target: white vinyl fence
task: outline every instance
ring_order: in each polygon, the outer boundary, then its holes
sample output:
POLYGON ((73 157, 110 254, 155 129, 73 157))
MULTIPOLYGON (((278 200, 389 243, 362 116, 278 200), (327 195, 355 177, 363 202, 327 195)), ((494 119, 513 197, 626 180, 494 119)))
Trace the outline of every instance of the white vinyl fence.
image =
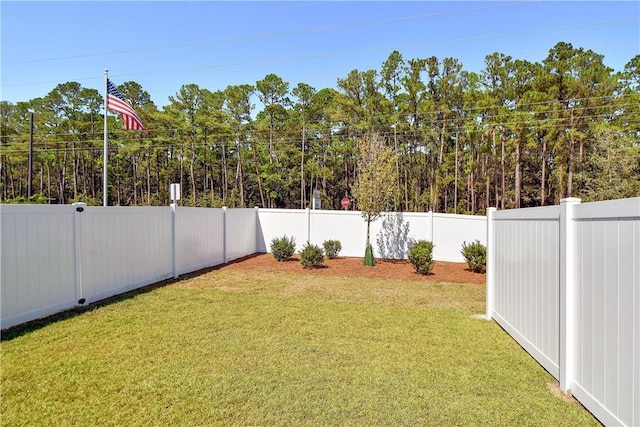
MULTIPOLYGON (((360 212, 295 210, 221 209, 177 207, 104 207, 36 205, 1 205, 0 212, 2 245, 0 274, 1 294, 1 327, 6 328, 77 306, 93 302, 169 278, 226 262, 258 252, 268 252, 272 238, 286 235, 295 237, 298 250, 308 241, 318 245, 329 239, 340 240, 343 247, 340 255, 362 257, 365 251, 366 225, 360 212)), ((371 225, 371 239, 376 256, 381 258, 404 259, 412 243, 421 239, 434 241, 434 260, 463 262, 460 252, 463 241, 479 240, 485 244, 486 217, 424 213, 393 213, 385 215, 371 225)))
POLYGON ((605 425, 640 426, 640 198, 581 204, 579 199, 564 199, 559 206, 488 212, 487 230, 488 252, 487 279, 487 316, 494 319, 558 380, 562 389, 570 392, 605 425))
POLYGON ((204 268, 224 263, 256 252, 256 209, 211 209, 176 207, 106 207, 30 205, 2 205, 0 210, 1 250, 0 278, 1 296, 1 328, 6 328, 77 306, 93 302, 169 278, 204 268))
MULTIPOLYGON (((424 213, 390 213, 371 224, 371 240, 377 258, 405 259, 410 245, 419 240, 434 241, 434 260, 462 262, 461 243, 477 240, 487 245, 487 318, 493 318, 559 381, 562 389, 570 392, 606 425, 640 425, 640 198, 604 202, 580 204, 580 199, 565 199, 557 206, 488 212, 488 217, 424 213)), ((320 246, 326 240, 340 240, 342 247, 341 255, 363 257, 367 227, 359 212, 267 209, 215 209, 174 207, 107 207, 28 205, 1 205, 0 210, 0 247, 1 329, 12 326, 163 280, 258 252, 267 252, 273 237, 294 236, 299 251, 306 241, 320 246)))
POLYGON ((138 288, 170 277, 172 273, 172 240, 171 231, 172 217, 170 209, 159 207, 143 207, 132 209, 125 207, 79 207, 83 210, 74 214, 76 225, 76 267, 79 299, 89 303, 138 288))
POLYGON ((2 206, 0 221, 1 260, 0 271, 1 304, 0 311, 3 328, 31 320, 76 306, 78 300, 77 281, 75 215, 73 206, 8 205, 2 206))
POLYGON ((255 253, 256 247, 257 226, 256 221, 256 209, 220 209, 181 207, 176 207, 176 276, 208 267, 225 263, 255 253))
POLYGON ((178 275, 215 265, 225 263, 225 246, 224 235, 225 211, 217 209, 176 207, 176 236, 178 236, 176 243, 176 271, 178 275))
MULTIPOLYGON (((460 262, 465 261, 461 253, 463 243, 477 240, 486 245, 486 216, 478 216, 432 213, 406 213, 385 213, 371 224, 370 239, 376 257, 387 259, 407 259, 408 249, 418 240, 434 241, 434 259, 439 261, 460 262)), ((340 240, 342 248, 339 256, 364 257, 366 238, 366 223, 359 211, 260 209, 258 212, 259 228, 257 247, 259 252, 269 252, 272 239, 284 236, 294 237, 298 251, 307 242, 320 246, 327 240, 340 240)))

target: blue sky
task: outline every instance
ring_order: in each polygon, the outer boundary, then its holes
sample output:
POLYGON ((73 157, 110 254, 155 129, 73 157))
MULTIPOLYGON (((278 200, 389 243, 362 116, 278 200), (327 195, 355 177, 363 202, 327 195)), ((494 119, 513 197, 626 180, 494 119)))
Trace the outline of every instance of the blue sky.
POLYGON ((225 2, 118 1, 108 2, 85 1, 59 2, 4 1, 0 3, 1 23, 1 99, 15 103, 46 95, 59 83, 74 81, 103 92, 104 69, 108 67, 111 80, 118 84, 132 80, 141 84, 158 106, 165 106, 182 85, 192 83, 214 91, 238 84, 253 84, 271 72, 279 75, 293 87, 302 81, 318 89, 336 86, 336 79, 345 77, 352 70, 379 69, 392 50, 398 50, 405 58, 456 57, 467 71, 481 71, 485 55, 496 52, 531 61, 542 61, 557 42, 564 41, 602 54, 607 65, 618 71, 640 51, 640 1, 447 1, 415 1, 399 2, 365 1, 341 2, 319 1, 251 2, 247 1, 225 2))

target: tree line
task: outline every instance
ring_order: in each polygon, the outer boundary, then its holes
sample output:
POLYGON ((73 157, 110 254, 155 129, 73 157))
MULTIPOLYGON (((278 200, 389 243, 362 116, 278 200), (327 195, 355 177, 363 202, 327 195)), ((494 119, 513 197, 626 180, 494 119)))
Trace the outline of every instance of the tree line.
MULTIPOLYGON (((309 207, 314 189, 320 192, 323 208, 340 209, 340 199, 350 196, 357 210, 358 203, 351 191, 359 172, 357 143, 368 133, 379 134, 393 151, 395 190, 388 210, 482 213, 491 205, 502 209, 554 204, 564 197, 580 197, 586 201, 640 196, 640 55, 636 56, 618 73, 605 65, 600 54, 559 41, 542 62, 528 62, 498 52, 486 56, 482 72, 467 72, 455 57, 406 59, 394 50, 377 70, 353 70, 337 81, 336 88, 317 89, 303 82, 293 86, 273 73, 252 84, 233 85, 215 92, 191 83, 182 86, 165 107, 158 108, 140 84, 129 80, 117 88, 128 98, 150 132, 124 131, 117 116, 108 114, 109 166, 108 198, 111 205, 168 205, 170 183, 181 183, 183 205, 214 207, 309 207)), ((99 91, 66 81, 44 96, 21 103, 1 102, 0 201, 9 202, 72 203, 102 204, 103 98, 99 91), (29 180, 28 165, 32 113, 33 119, 32 196, 28 195, 29 180)))

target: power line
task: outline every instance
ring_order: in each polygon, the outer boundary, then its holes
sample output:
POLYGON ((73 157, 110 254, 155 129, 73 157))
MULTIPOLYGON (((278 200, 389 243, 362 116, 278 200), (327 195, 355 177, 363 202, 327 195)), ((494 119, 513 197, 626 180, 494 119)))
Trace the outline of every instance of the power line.
MULTIPOLYGON (((420 117, 420 127, 439 126, 443 121, 455 124, 473 123, 479 126, 506 126, 520 124, 548 123, 568 120, 568 117, 534 117, 541 115, 550 114, 568 110, 520 111, 511 110, 510 113, 519 112, 532 116, 525 121, 519 120, 491 121, 497 119, 504 119, 502 115, 488 115, 480 117, 460 117, 459 115, 443 119, 429 119, 424 115, 420 117), (481 122, 476 121, 477 118, 483 119, 481 122)), ((636 107, 638 104, 624 104, 616 107, 616 111, 579 116, 574 116, 574 120, 610 118, 625 118, 636 117, 640 112, 628 111, 623 114, 616 114, 618 110, 628 107, 636 107)), ((118 138, 118 140, 141 141, 148 140, 157 137, 182 137, 181 132, 184 131, 180 128, 149 129, 151 137, 137 138, 118 138), (172 132, 179 135, 167 135, 172 132)), ((35 134, 36 138, 46 139, 51 138, 60 138, 72 136, 77 137, 86 137, 90 136, 101 137, 102 132, 84 132, 75 134, 65 133, 53 133, 35 134)), ((405 124, 411 126, 407 121, 400 122, 394 121, 392 116, 386 115, 377 115, 370 118, 372 119, 385 122, 389 126, 405 124)), ((37 141, 33 144, 49 145, 89 142, 93 140, 77 139, 79 140, 55 141, 37 141)), ((235 133, 223 133, 207 132, 199 134, 199 136, 206 135, 207 138, 235 138, 235 133)), ((2 135, 6 138, 26 137, 27 133, 11 133, 2 135)), ((247 129, 247 134, 258 135, 268 130, 259 131, 255 129, 247 129)), ((603 107, 589 107, 581 108, 577 107, 572 110, 589 110, 593 108, 599 109, 603 107)), ((316 121, 307 121, 306 124, 321 124, 316 121)), ((282 133, 298 132, 298 128, 294 131, 286 130, 282 133)), ((349 118, 338 118, 338 121, 345 121, 349 118)), ((192 128, 202 130, 202 126, 195 126, 192 128)), ((437 110, 428 114, 432 115, 438 114, 437 110)), ((310 129, 309 134, 315 133, 310 129)), ((404 132, 409 133, 412 131, 400 131, 404 132)))
MULTIPOLYGON (((157 138, 168 138, 179 139, 181 136, 166 136, 159 133, 164 132, 173 132, 173 129, 161 129, 155 137, 146 138, 142 140, 134 137, 122 137, 112 140, 112 144, 123 144, 129 142, 148 142, 152 144, 139 149, 174 148, 187 145, 199 148, 208 147, 236 147, 237 143, 233 139, 237 136, 229 133, 207 133, 208 141, 199 140, 186 142, 181 140, 174 142, 164 141, 159 144, 157 138)), ((35 145, 48 147, 40 147, 38 152, 90 151, 102 149, 98 145, 104 141, 98 138, 72 141, 36 141, 35 145), (81 146, 57 148, 51 146, 66 144, 93 144, 97 146, 93 147, 85 147, 81 146)), ((531 119, 524 121, 514 121, 487 123, 475 123, 479 126, 475 131, 481 131, 488 126, 502 126, 525 125, 529 128, 538 126, 538 122, 548 124, 567 120, 566 116, 561 118, 549 118, 531 119)), ((266 133, 260 138, 254 138, 260 135, 253 132, 251 140, 244 140, 239 144, 244 147, 254 145, 268 147, 269 143, 266 133)), ((413 136, 413 130, 409 129, 394 132, 388 131, 380 133, 384 137, 402 136, 410 138, 413 136)), ((28 149, 13 149, 28 144, 24 142, 13 142, 5 145, 5 148, 12 148, 11 154, 26 154, 28 149)), ((300 137, 276 137, 277 142, 295 144, 300 143, 300 137)), ((437 122, 423 122, 419 131, 421 135, 427 130, 432 130, 437 122)), ((597 119, 611 116, 607 114, 595 114, 579 117, 581 119, 597 119)), ((640 118, 640 112, 634 112, 625 117, 632 118, 640 118)), ((455 129, 448 128, 446 133, 450 136, 455 133, 455 129)), ((321 139, 309 138, 310 143, 321 139)), ((101 134, 94 134, 100 137, 101 134)))
POLYGON ((424 14, 393 18, 342 24, 272 33, 255 34, 237 37, 198 41, 185 43, 138 48, 73 55, 58 57, 17 61, 4 63, 3 66, 12 65, 54 61, 92 57, 161 50, 225 43, 258 39, 263 39, 337 30, 367 26, 401 22, 449 15, 453 15, 492 9, 509 7, 532 3, 537 3, 541 0, 532 0, 528 1, 521 1, 513 3, 492 5, 465 9, 424 14))
MULTIPOLYGON (((451 111, 451 117, 445 119, 449 121, 459 121, 464 122, 472 119, 469 117, 460 117, 460 115, 471 115, 475 112, 484 112, 494 110, 506 110, 507 114, 520 113, 539 115, 570 111, 580 111, 610 107, 615 110, 607 112, 591 117, 609 117, 626 108, 638 107, 634 100, 629 103, 598 105, 575 106, 568 109, 552 109, 551 105, 561 103, 566 101, 577 102, 584 102, 615 99, 619 101, 623 100, 632 94, 621 94, 616 96, 610 95, 584 97, 565 100, 553 99, 549 100, 525 103, 517 103, 512 106, 500 105, 495 104, 486 106, 457 109, 451 111), (544 110, 523 110, 523 108, 548 105, 550 109, 544 110)), ((376 114, 369 117, 370 119, 387 121, 391 125, 400 123, 394 120, 393 114, 376 114)), ((428 116, 435 116, 442 113, 436 108, 435 110, 421 113, 418 118, 429 120, 428 116)), ((499 114, 487 114, 482 116, 483 120, 501 119, 503 116, 499 114)), ((72 134, 59 132, 61 133, 47 133, 39 136, 42 137, 68 136, 72 134)), ((102 135, 102 132, 77 132, 73 136, 102 135)), ((162 128, 162 131, 169 132, 176 132, 182 130, 178 128, 162 128)), ((349 120, 349 116, 336 117, 336 121, 344 121, 349 120)), ((308 120, 306 124, 320 124, 326 121, 320 121, 308 120)), ((530 120, 548 120, 548 118, 533 118, 530 120)), ((4 134, 5 137, 14 136, 20 134, 4 134)), ((409 114, 402 114, 401 117, 409 117, 409 114)), ((631 114, 627 110, 624 115, 631 114)), ((215 134, 207 133, 210 137, 215 134)), ((563 120, 567 118, 558 118, 558 120, 563 120)), ((153 128, 149 131, 154 132, 153 128)))
MULTIPOLYGON (((498 33, 486 35, 419 43, 413 43, 396 46, 366 49, 347 51, 338 51, 319 54, 289 57, 273 58, 259 60, 191 67, 151 70, 136 73, 118 74, 113 74, 112 77, 126 77, 157 74, 173 73, 180 72, 232 67, 241 67, 255 65, 318 59, 332 57, 362 54, 375 52, 399 50, 409 48, 432 46, 444 44, 467 42, 496 38, 535 34, 549 32, 616 24, 631 22, 636 21, 640 21, 640 18, 625 19, 557 27, 546 28, 503 33, 498 33)), ((36 82, 9 84, 2 85, 6 87, 16 87, 21 86, 60 83, 57 81, 43 81, 36 82)), ((96 80, 101 78, 92 76, 70 79, 75 81, 96 80)), ((640 44, 639 41, 618 45, 623 46, 640 44)))

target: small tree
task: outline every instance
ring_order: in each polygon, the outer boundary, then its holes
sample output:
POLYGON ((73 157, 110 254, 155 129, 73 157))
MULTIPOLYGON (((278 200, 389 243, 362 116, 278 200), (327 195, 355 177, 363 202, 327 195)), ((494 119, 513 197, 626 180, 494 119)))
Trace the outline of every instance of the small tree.
POLYGON ((370 225, 372 221, 376 220, 394 199, 396 188, 396 179, 397 175, 395 167, 396 155, 391 147, 386 146, 383 138, 378 133, 372 133, 367 135, 358 142, 358 173, 356 182, 353 187, 353 193, 363 217, 367 224, 365 259, 365 265, 370 266, 375 265, 370 242, 370 225))

